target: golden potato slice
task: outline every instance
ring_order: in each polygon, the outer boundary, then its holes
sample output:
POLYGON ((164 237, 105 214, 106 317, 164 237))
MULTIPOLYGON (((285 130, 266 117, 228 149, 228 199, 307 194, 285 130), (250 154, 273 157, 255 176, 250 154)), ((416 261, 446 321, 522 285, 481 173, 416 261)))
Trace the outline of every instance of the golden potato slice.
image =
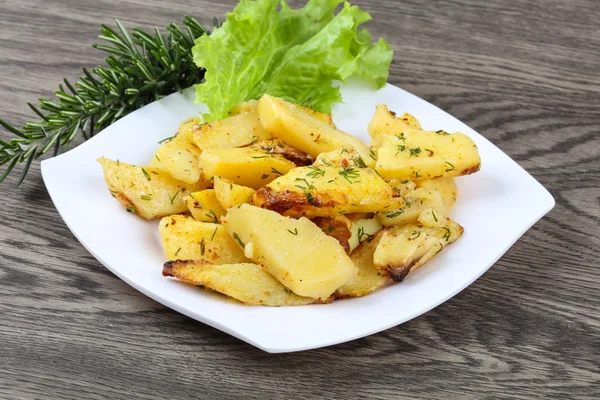
POLYGON ((377 148, 381 146, 385 137, 392 135, 399 135, 409 129, 421 129, 421 124, 415 117, 405 112, 401 117, 397 117, 395 113, 389 110, 386 105, 378 105, 374 115, 368 127, 368 131, 371 137, 371 145, 377 148))
POLYGON ((338 149, 328 152, 322 153, 318 156, 313 165, 318 166, 323 166, 343 168, 351 167, 360 168, 366 168, 367 166, 365 162, 357 151, 352 149, 341 148, 343 149, 338 149))
POLYGON ((356 273, 356 268, 337 240, 326 235, 314 224, 306 218, 295 219, 282 216, 275 212, 245 204, 229 209, 227 214, 222 220, 227 231, 245 250, 246 256, 261 265, 279 281, 298 295, 324 300, 328 298, 335 290, 349 281, 356 273))
POLYGON ((239 114, 225 119, 204 124, 194 131, 194 142, 201 150, 216 149, 224 149, 245 146, 258 141, 272 138, 272 135, 267 132, 262 126, 257 112, 253 111, 239 114))
POLYGON ((194 219, 201 222, 206 222, 219 223, 219 218, 224 215, 225 215, 226 211, 219 202, 214 189, 207 189, 190 194, 186 199, 187 206, 194 219))
POLYGON ((150 167, 162 170, 168 173, 176 179, 180 180, 189 184, 193 184, 197 182, 201 179, 201 170, 199 164, 199 159, 201 152, 196 146, 177 135, 176 137, 161 144, 149 164, 150 167))
POLYGON ((250 100, 248 101, 239 103, 235 106, 234 106, 230 112, 231 115, 237 115, 242 113, 257 112, 258 104, 258 100, 250 100))
POLYGON ((370 150, 363 142, 356 138, 334 128, 308 113, 298 106, 276 97, 264 95, 259 102, 258 111, 264 128, 278 138, 315 158, 321 153, 330 151, 340 148, 353 148, 359 153, 368 166, 374 166, 374 160, 370 156, 370 150))
POLYGON ((387 182, 392 188, 397 195, 401 197, 405 197, 418 186, 414 182, 409 180, 400 181, 395 179, 393 179, 387 182))
POLYGON ((404 198, 404 203, 402 207, 392 209, 386 212, 378 213, 378 218, 382 225, 389 226, 402 224, 415 223, 423 212, 432 213, 434 218, 445 219, 448 214, 448 209, 442 195, 439 191, 434 189, 430 190, 423 188, 419 188, 411 191, 404 198))
POLYGON ((182 123, 179 128, 176 137, 188 143, 193 143, 194 131, 200 127, 201 123, 200 118, 196 117, 192 117, 182 123))
POLYGON ((403 203, 402 199, 396 196, 390 186, 370 168, 342 168, 309 166, 297 168, 282 176, 257 191, 253 199, 253 204, 290 216, 306 216, 310 218, 333 216, 342 213, 368 213, 380 211, 385 211, 401 207, 403 203))
MULTIPOLYGON (((249 101, 240 103, 233 108, 230 113, 233 115, 249 112, 257 112, 258 108, 258 100, 251 100, 249 101)), ((326 123, 335 128, 335 125, 331 114, 327 114, 319 112, 314 110, 309 107, 303 106, 299 106, 302 110, 321 121, 326 123)))
POLYGON ((284 286, 261 267, 253 263, 213 265, 204 261, 178 260, 165 263, 162 274, 167 277, 175 277, 180 280, 191 284, 204 286, 249 305, 280 306, 293 306, 311 304, 316 302, 315 298, 302 297, 295 294, 284 286))
POLYGON ((430 180, 422 181, 417 182, 417 187, 430 190, 436 190, 440 192, 443 198, 445 203, 448 210, 453 206, 456 200, 458 191, 457 190, 457 186, 454 177, 447 177, 445 178, 439 178, 430 180))
POLYGON ((230 180, 237 184, 250 187, 256 189, 267 184, 279 176, 286 174, 287 172, 296 167, 295 164, 278 155, 270 154, 251 148, 247 147, 245 148, 219 149, 204 150, 200 157, 200 163, 205 179, 208 180, 217 176, 230 180))
POLYGON ((340 298, 359 297, 364 296, 382 287, 390 281, 389 275, 374 267, 374 253, 383 234, 382 231, 372 236, 368 240, 364 242, 351 253, 350 257, 358 269, 357 275, 346 284, 336 290, 336 296, 340 298))
POLYGON ((239 246, 227 233, 222 225, 200 222, 188 217, 175 215, 163 218, 158 225, 166 260, 173 260, 181 259, 188 260, 202 260, 216 264, 246 263, 250 261, 244 255, 243 251, 239 246))
POLYGON ((386 136, 378 152, 376 170, 386 180, 396 179, 401 180, 426 180, 444 177, 451 177, 471 174, 477 172, 480 168, 481 160, 476 145, 468 136, 460 133, 448 134, 442 131, 432 132, 409 129, 397 136, 386 136))
POLYGON ((384 233, 374 253, 374 266, 383 273, 389 273, 394 281, 401 282, 408 273, 429 261, 433 256, 442 250, 445 246, 458 240, 464 231, 462 227, 450 219, 445 219, 445 226, 435 227, 423 227, 412 224, 388 228, 384 233))
POLYGON ((255 192, 255 190, 246 186, 238 185, 229 180, 216 176, 214 179, 214 188, 217 199, 223 208, 226 209, 250 202, 251 199, 255 192))
POLYGON ((152 219, 174 214, 185 212, 187 207, 183 199, 187 194, 205 188, 202 183, 189 184, 175 179, 169 173, 155 168, 136 166, 112 160, 102 157, 97 160, 103 167, 105 180, 112 195, 123 204, 127 211, 136 214, 145 219, 152 219))

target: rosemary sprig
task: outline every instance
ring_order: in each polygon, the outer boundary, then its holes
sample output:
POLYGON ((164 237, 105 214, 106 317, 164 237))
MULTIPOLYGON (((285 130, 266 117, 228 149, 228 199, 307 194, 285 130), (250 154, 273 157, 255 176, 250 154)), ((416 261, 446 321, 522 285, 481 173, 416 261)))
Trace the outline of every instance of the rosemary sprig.
POLYGON ((136 28, 129 33, 117 19, 117 30, 103 24, 99 38, 105 41, 92 47, 107 53, 105 60, 107 67, 100 66, 90 70, 83 68, 83 74, 74 85, 66 79, 55 93, 56 100, 39 99, 39 105, 27 104, 40 119, 36 122, 28 122, 20 129, 0 119, 0 125, 17 137, 9 141, 0 140, 0 166, 5 165, 6 169, 0 177, 0 183, 13 171, 17 164, 24 163, 18 185, 22 183, 33 161, 52 149, 55 157, 60 149, 68 146, 77 135, 81 134, 86 140, 120 118, 141 107, 176 91, 181 91, 204 78, 204 70, 195 66, 191 51, 195 39, 209 33, 201 24, 187 15, 183 20, 184 29, 175 24, 167 26, 167 34, 162 34, 156 27, 154 32, 149 33, 136 28))

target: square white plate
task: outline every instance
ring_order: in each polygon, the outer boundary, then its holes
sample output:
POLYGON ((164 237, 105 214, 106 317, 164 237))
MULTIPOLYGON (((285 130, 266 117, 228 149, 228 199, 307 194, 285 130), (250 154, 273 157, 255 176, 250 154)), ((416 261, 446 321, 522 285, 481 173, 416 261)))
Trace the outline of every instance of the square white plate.
POLYGON ((104 181, 101 167, 95 160, 102 156, 134 164, 146 164, 151 158, 159 140, 174 135, 182 121, 198 113, 199 107, 191 102, 188 95, 174 94, 132 113, 106 129, 102 133, 63 155, 41 162, 43 178, 54 204, 67 225, 87 250, 106 267, 137 290, 165 305, 186 315, 230 334, 268 352, 290 352, 327 346, 366 336, 400 324, 424 313, 455 295, 474 281, 496 262, 519 237, 554 206, 554 199, 537 181, 499 149, 472 129, 440 109, 403 90, 391 85, 377 91, 352 83, 342 87, 344 102, 334 108, 334 119, 339 128, 368 142, 367 126, 377 104, 387 104, 392 111, 412 113, 421 121, 425 129, 463 132, 471 137, 478 146, 482 160, 482 170, 476 174, 458 179, 459 195, 451 216, 465 228, 465 235, 424 266, 408 276, 404 282, 388 287, 362 298, 337 301, 332 304, 276 308, 247 306, 161 276, 164 259, 155 221, 147 222, 127 212, 111 196, 104 181))

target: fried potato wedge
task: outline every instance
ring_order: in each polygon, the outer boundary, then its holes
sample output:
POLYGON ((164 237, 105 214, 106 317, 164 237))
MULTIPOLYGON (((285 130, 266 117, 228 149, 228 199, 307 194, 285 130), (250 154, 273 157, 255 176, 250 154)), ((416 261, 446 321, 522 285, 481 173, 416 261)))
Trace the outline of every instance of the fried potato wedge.
POLYGON ((308 166, 294 169, 258 190, 253 199, 253 204, 268 209, 273 210, 288 216, 305 216, 309 218, 326 217, 346 213, 370 213, 402 207, 404 201, 395 195, 391 187, 373 170, 369 168, 344 168, 308 166))
MULTIPOLYGON (((258 100, 252 100, 240 103, 234 107, 231 111, 231 115, 234 115, 246 112, 257 112, 258 108, 258 100)), ((298 106, 304 111, 312 116, 329 125, 335 128, 335 125, 331 114, 322 113, 314 110, 309 107, 303 106, 298 106)))
POLYGON ((219 223, 219 218, 224 215, 225 215, 226 211, 221 205, 218 200, 214 189, 206 189, 201 191, 190 194, 186 199, 187 206, 194 219, 201 222, 206 222, 219 223))
POLYGON ((278 306, 292 306, 312 304, 318 301, 312 298, 298 296, 283 285, 261 267, 253 263, 231 264, 214 265, 204 261, 182 260, 165 262, 162 273, 165 277, 175 277, 181 281, 206 287, 249 305, 278 306))
POLYGON ((103 167, 105 180, 112 195, 119 200, 128 211, 148 220, 165 216, 185 212, 187 208, 184 198, 188 193, 200 190, 205 187, 203 183, 188 184, 174 178, 167 172, 154 168, 137 166, 101 157, 97 160, 103 167))
POLYGON ((259 101, 258 110, 263 127, 276 137, 304 152, 316 157, 321 153, 330 151, 340 148, 352 148, 356 150, 370 167, 374 166, 374 161, 370 156, 370 150, 362 141, 335 128, 315 117, 298 106, 276 97, 265 95, 259 101))
POLYGON ((382 287, 390 281, 389 275, 374 266, 374 254, 384 231, 380 231, 355 249, 349 256, 358 269, 357 275, 346 284, 336 290, 336 297, 340 298, 361 297, 371 293, 376 290, 382 287))
POLYGON ((460 133, 448 134, 442 131, 433 132, 409 129, 397 136, 386 136, 383 140, 382 146, 378 148, 376 170, 386 180, 396 179, 401 180, 426 180, 444 177, 452 177, 472 174, 480 170, 481 160, 476 146, 469 136, 460 133))
POLYGON ((432 213, 433 219, 445 219, 448 214, 448 209, 442 195, 438 190, 434 189, 416 188, 404 196, 404 206, 384 212, 378 214, 378 218, 382 225, 387 226, 406 224, 417 222, 422 213, 432 213))
POLYGON ((222 221, 227 231, 245 250, 246 256, 261 265, 279 281, 298 295, 324 300, 328 298, 336 289, 345 284, 356 274, 356 268, 337 240, 326 235, 314 224, 306 218, 295 219, 282 216, 278 213, 245 204, 230 209, 222 221), (298 256, 301 251, 302 257, 298 256))
POLYGON ((421 129, 421 124, 415 117, 405 112, 401 117, 397 117, 396 113, 390 111, 386 105, 378 105, 371 121, 368 127, 368 131, 371 138, 371 145, 377 148, 381 146, 385 137, 399 135, 409 129, 421 129))
POLYGON ((161 144, 150 161, 149 166, 167 172, 176 179, 191 184, 198 182, 202 177, 199 162, 201 151, 194 145, 178 135, 172 139, 161 144))
POLYGON ((217 176, 230 180, 237 184, 257 189, 267 184, 279 176, 285 174, 296 166, 295 164, 281 156, 273 154, 269 154, 257 149, 246 147, 244 148, 218 149, 205 150, 201 153, 200 159, 200 163, 205 179, 208 180, 217 176))
POLYGON ((225 149, 245 146, 260 140, 272 139, 272 135, 267 132, 260 123, 259 117, 257 111, 252 111, 239 114, 225 119, 204 124, 194 130, 194 142, 201 150, 216 149, 225 149))
POLYGON ((223 208, 226 209, 238 206, 238 205, 250 202, 255 192, 255 190, 251 188, 233 183, 232 181, 216 176, 214 179, 214 188, 217 199, 223 208))
POLYGON ((445 203, 448 210, 450 210, 454 204, 456 200, 458 192, 456 183, 455 178, 451 177, 447 177, 445 178, 439 178, 430 180, 422 181, 417 182, 417 187, 429 190, 436 190, 440 192, 443 198, 445 203))
POLYGON ((244 253, 235 240, 231 239, 222 225, 197 221, 189 217, 175 215, 161 219, 159 226, 159 231, 166 260, 184 259, 189 260, 201 260, 216 264, 244 263, 249 262, 244 253))
POLYGON ((465 230, 459 225, 450 219, 446 219, 444 226, 436 227, 425 227, 412 224, 393 227, 386 229, 374 253, 374 266, 383 273, 389 274, 395 282, 401 282, 407 274, 424 264, 445 247, 459 239, 465 230))

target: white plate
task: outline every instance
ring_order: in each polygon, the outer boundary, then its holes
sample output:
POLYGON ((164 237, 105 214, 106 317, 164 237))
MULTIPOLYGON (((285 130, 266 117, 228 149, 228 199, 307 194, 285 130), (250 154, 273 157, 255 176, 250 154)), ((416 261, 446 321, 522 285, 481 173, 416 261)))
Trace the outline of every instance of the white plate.
POLYGON ((332 304, 277 308, 245 306, 161 275, 164 259, 155 221, 147 222, 127 212, 111 196, 104 181, 101 167, 95 160, 101 156, 136 164, 146 164, 156 150, 158 141, 175 133, 183 120, 197 114, 199 109, 187 96, 175 94, 147 106, 125 117, 90 140, 65 154, 42 162, 43 178, 54 204, 67 225, 87 250, 106 267, 137 290, 165 305, 186 315, 230 334, 268 352, 290 352, 327 346, 366 336, 395 326, 418 316, 449 299, 468 286, 496 262, 520 236, 554 206, 554 199, 537 181, 499 149, 472 129, 440 109, 391 84, 376 92, 356 83, 341 87, 345 103, 336 105, 333 115, 339 128, 368 142, 367 126, 377 104, 387 104, 392 111, 412 113, 421 121, 425 129, 459 131, 469 135, 478 146, 482 160, 482 170, 476 174, 458 179, 459 197, 451 216, 466 229, 463 238, 443 251, 423 267, 408 276, 404 282, 381 290, 362 298, 337 301, 332 304))

